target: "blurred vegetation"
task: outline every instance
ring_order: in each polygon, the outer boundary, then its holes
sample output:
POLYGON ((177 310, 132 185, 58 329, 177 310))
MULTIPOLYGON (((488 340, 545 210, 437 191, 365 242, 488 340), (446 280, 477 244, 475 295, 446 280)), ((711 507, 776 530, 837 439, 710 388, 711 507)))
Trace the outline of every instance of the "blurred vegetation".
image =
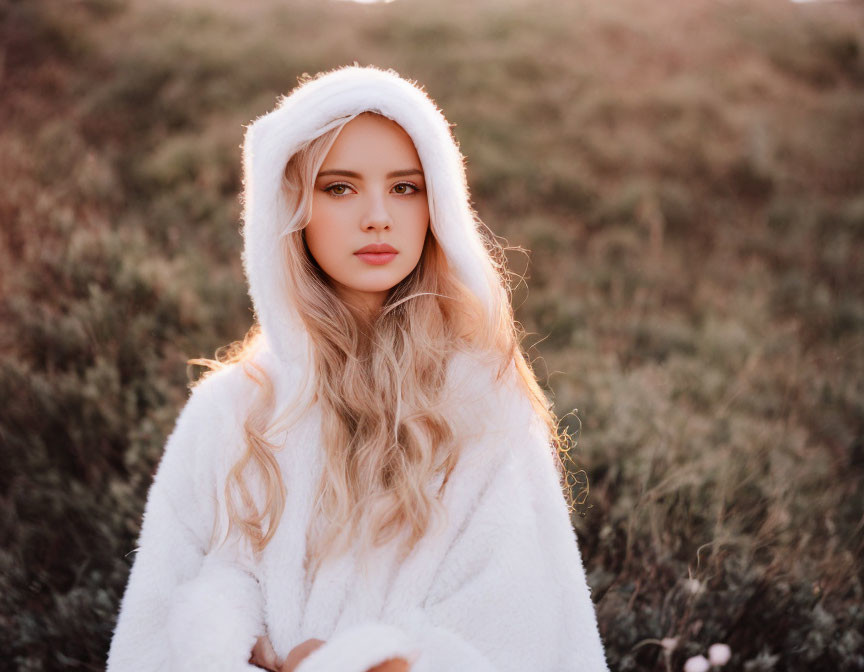
POLYGON ((645 640, 679 637, 670 668, 721 640, 733 648, 730 668, 748 670, 864 670, 864 504, 864 22, 860 2, 797 6, 780 0, 679 0, 647 6, 634 0, 418 2, 365 6, 329 1, 161 4, 98 0, 70 3, 13 0, 1 5, 0 204, 0 512, 0 669, 101 669, 131 561, 144 500, 168 432, 186 395, 186 361, 242 336, 252 317, 240 264, 239 206, 241 125, 269 110, 302 74, 356 61, 392 68, 422 83, 452 121, 468 163, 475 205, 486 223, 512 245, 513 268, 529 277, 513 294, 537 370, 577 442, 572 460, 590 475, 590 494, 574 517, 612 670, 665 670, 661 647, 645 640))

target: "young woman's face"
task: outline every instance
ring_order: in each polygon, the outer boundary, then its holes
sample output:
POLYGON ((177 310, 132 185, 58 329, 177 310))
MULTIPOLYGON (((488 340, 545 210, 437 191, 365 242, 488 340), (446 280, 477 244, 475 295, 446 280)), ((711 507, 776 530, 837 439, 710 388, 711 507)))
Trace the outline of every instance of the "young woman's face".
POLYGON ((342 129, 326 157, 316 178, 310 220, 305 228, 306 243, 314 259, 331 280, 333 287, 343 300, 371 312, 380 308, 390 289, 406 277, 418 264, 429 224, 429 209, 422 166, 410 136, 395 122, 382 116, 362 114, 349 121, 342 129), (366 246, 372 246, 372 253, 364 253, 366 246))

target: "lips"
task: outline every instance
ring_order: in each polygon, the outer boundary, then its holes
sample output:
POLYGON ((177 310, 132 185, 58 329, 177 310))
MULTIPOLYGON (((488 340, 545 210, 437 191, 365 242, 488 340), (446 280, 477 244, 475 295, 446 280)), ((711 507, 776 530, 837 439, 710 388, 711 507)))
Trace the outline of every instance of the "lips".
POLYGON ((383 254, 385 253, 396 254, 397 250, 391 246, 385 243, 372 243, 361 248, 353 254, 383 254))
POLYGON ((391 246, 385 243, 373 243, 363 247, 353 254, 366 263, 378 266, 386 264, 396 257, 398 252, 391 246))

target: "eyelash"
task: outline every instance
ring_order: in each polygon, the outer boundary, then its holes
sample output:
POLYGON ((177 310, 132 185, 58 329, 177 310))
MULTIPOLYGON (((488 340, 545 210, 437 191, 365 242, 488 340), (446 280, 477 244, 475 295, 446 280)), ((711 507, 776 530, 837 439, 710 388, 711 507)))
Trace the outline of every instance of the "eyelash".
MULTIPOLYGON (((321 189, 335 198, 341 198, 346 194, 333 194, 332 189, 339 186, 343 186, 354 189, 350 184, 342 182, 338 182, 321 189)), ((403 181, 394 186, 407 185, 413 188, 413 192, 406 194, 397 194, 401 196, 411 196, 420 192, 421 190, 416 184, 409 182, 403 181)))

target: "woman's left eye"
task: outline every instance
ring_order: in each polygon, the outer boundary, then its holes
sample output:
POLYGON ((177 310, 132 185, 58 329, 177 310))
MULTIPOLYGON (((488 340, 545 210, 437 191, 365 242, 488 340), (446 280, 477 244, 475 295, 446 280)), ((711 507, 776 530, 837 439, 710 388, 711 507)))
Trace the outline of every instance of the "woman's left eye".
POLYGON ((409 187, 414 191, 406 192, 402 191, 396 192, 402 195, 409 195, 420 191, 419 187, 418 187, 412 183, 408 182, 403 182, 396 185, 393 189, 398 189, 401 187, 409 187))

